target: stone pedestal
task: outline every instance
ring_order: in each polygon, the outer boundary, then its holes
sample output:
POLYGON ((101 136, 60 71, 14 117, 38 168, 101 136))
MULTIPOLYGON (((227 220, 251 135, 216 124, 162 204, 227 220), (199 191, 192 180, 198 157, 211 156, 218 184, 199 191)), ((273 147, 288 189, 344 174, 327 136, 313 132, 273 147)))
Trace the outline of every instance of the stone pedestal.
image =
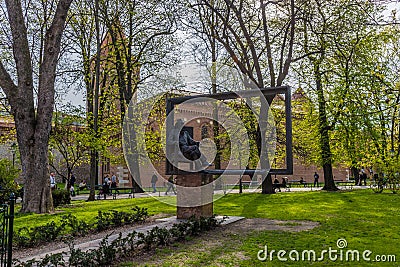
POLYGON ((177 219, 187 219, 194 215, 196 218, 203 217, 209 217, 213 216, 213 192, 212 175, 206 174, 196 173, 178 174, 176 178, 177 192, 177 219))

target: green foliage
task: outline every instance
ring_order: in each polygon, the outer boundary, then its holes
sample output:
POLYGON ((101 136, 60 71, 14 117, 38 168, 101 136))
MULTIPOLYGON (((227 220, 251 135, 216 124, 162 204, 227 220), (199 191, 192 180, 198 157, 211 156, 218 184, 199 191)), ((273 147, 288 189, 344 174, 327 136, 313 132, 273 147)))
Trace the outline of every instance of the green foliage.
MULTIPOLYGON (((123 238, 121 232, 115 240, 109 242, 109 235, 102 239, 99 248, 89 250, 84 252, 79 249, 75 249, 72 240, 67 241, 70 249, 68 266, 107 266, 115 264, 116 259, 127 256, 133 253, 140 253, 142 248, 145 250, 154 249, 159 246, 166 246, 180 239, 175 237, 174 234, 178 236, 189 235, 197 235, 202 232, 214 229, 220 224, 214 217, 209 218, 202 218, 198 219, 192 218, 185 222, 173 225, 170 229, 155 227, 145 233, 138 233, 134 231, 123 238)), ((14 260, 14 267, 32 266, 28 264, 38 264, 38 266, 45 266, 50 262, 56 266, 67 266, 62 253, 58 254, 48 255, 42 260, 33 260, 29 262, 21 262, 18 260, 14 260)))
POLYGON ((60 221, 62 226, 64 227, 64 231, 67 233, 71 234, 72 236, 87 235, 92 230, 92 226, 86 222, 82 220, 77 219, 76 217, 71 214, 67 214, 69 215, 64 215, 62 216, 60 221))
MULTIPOLYGON (((132 199, 121 199, 106 201, 95 201, 91 202, 81 201, 73 201, 73 205, 62 206, 62 210, 56 210, 56 212, 52 214, 42 214, 40 215, 32 213, 27 214, 25 213, 16 213, 15 220, 15 229, 17 229, 25 226, 32 227, 43 225, 50 221, 59 221, 63 215, 71 214, 80 220, 84 221, 89 224, 95 224, 95 218, 98 214, 99 210, 103 211, 114 210, 123 211, 129 213, 131 212, 132 207, 139 206, 152 211, 151 215, 161 213, 173 214, 175 211, 175 207, 149 198, 134 198, 132 199)), ((19 203, 16 208, 16 211, 19 207, 19 203)))
POLYGON ((14 232, 14 244, 19 247, 32 247, 45 242, 53 241, 66 236, 83 236, 93 232, 98 232, 114 227, 141 222, 148 218, 147 208, 142 208, 135 206, 130 213, 121 211, 112 210, 105 212, 99 211, 94 223, 93 224, 89 224, 82 220, 77 219, 74 215, 70 214, 66 215, 62 215, 59 222, 53 221, 49 222, 44 225, 32 227, 25 226, 18 229, 14 232))
POLYGON ((71 199, 69 191, 64 189, 55 189, 50 192, 52 192, 53 204, 54 207, 59 207, 57 206, 69 204, 71 203, 71 199))
POLYGON ((52 168, 58 171, 56 172, 68 181, 70 177, 72 170, 76 167, 86 162, 90 145, 90 138, 89 131, 86 127, 85 122, 85 118, 81 107, 76 107, 69 105, 65 105, 60 108, 60 111, 56 112, 53 117, 54 124, 52 128, 49 143, 50 150, 49 153, 49 162, 52 168))
MULTIPOLYGON (((244 127, 246 131, 239 134, 239 129, 229 129, 235 131, 236 131, 239 136, 242 135, 244 140, 248 139, 249 151, 248 149, 249 154, 248 165, 252 168, 256 168, 259 160, 257 141, 258 132, 257 131, 258 121, 256 116, 253 111, 244 100, 234 101, 228 102, 228 106, 232 108, 232 111, 225 115, 228 117, 233 116, 238 116, 244 127)), ((229 148, 230 148, 230 143, 229 134, 224 130, 220 130, 221 153, 224 160, 229 160, 231 152, 229 148)), ((242 148, 239 148, 236 155, 232 158, 240 159, 241 162, 235 162, 238 166, 243 164, 248 158, 242 159, 247 155, 243 153, 242 148)), ((241 168, 245 168, 247 166, 240 166, 241 168)), ((252 103, 256 106, 258 104, 252 103)), ((252 99, 247 99, 250 101, 252 99)), ((256 109, 254 106, 253 109, 256 109)))
POLYGON ((11 192, 16 192, 18 188, 17 184, 15 183, 15 179, 19 176, 20 170, 16 167, 13 166, 12 162, 7 159, 2 158, 4 159, 0 159, 0 188, 3 190, 7 191, 8 195, 11 192))
POLYGON ((157 100, 145 101, 144 103, 140 103, 139 105, 146 108, 143 109, 145 112, 149 111, 145 109, 151 107, 148 117, 147 123, 144 135, 145 147, 148 157, 154 162, 160 161, 164 157, 165 157, 163 149, 162 133, 165 128, 165 121, 166 117, 165 108, 165 97, 160 97, 155 99, 157 100))
POLYGON ((57 239, 64 228, 62 224, 58 224, 53 221, 44 225, 31 228, 25 227, 21 228, 14 232, 14 245, 21 247, 32 247, 45 242, 52 241, 57 239))
POLYGON ((121 211, 114 210, 106 211, 107 212, 98 211, 98 215, 96 217, 96 223, 95 223, 97 231, 101 231, 109 228, 112 226, 120 226, 126 224, 135 223, 143 221, 148 217, 148 213, 146 208, 141 208, 137 206, 133 208, 132 207, 133 213, 129 213, 121 211))
MULTIPOLYGON (((292 103, 293 143, 293 151, 295 158, 299 160, 302 163, 307 165, 311 164, 322 165, 321 154, 321 150, 319 145, 318 118, 317 112, 310 98, 305 93, 302 88, 298 88, 295 93, 298 98, 293 100, 292 103)), ((284 160, 281 156, 280 161, 284 160)))

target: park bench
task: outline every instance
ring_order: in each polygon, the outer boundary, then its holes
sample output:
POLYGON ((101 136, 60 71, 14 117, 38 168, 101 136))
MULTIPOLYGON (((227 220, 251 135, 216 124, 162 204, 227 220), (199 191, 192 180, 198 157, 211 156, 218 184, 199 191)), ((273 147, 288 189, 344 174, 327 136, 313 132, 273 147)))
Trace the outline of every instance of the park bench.
POLYGON ((79 184, 75 184, 77 185, 74 185, 74 190, 76 195, 79 195, 81 191, 88 190, 90 190, 90 185, 86 184, 86 186, 82 187, 79 186, 79 184))
POLYGON ((354 181, 344 181, 340 179, 336 180, 334 180, 337 186, 341 186, 346 189, 346 188, 353 189, 354 181))
POLYGON ((310 182, 306 182, 300 183, 302 182, 295 180, 291 180, 293 181, 290 181, 286 184, 291 188, 295 186, 298 187, 304 187, 311 188, 311 191, 314 186, 314 183, 310 182))
MULTIPOLYGON (((241 184, 242 182, 242 186, 243 190, 245 188, 250 188, 251 182, 252 181, 242 181, 241 184)), ((240 187, 240 182, 236 185, 239 185, 240 187)))
POLYGON ((98 190, 98 193, 96 198, 99 200, 101 197, 102 195, 105 200, 108 194, 109 195, 110 195, 111 189, 112 188, 109 188, 107 193, 104 192, 103 187, 102 185, 95 185, 95 190, 98 190))
POLYGON ((135 188, 130 187, 126 187, 120 188, 119 187, 115 188, 109 188, 108 193, 106 195, 102 189, 102 185, 96 185, 95 189, 98 190, 97 199, 99 199, 103 196, 104 199, 106 199, 107 195, 111 195, 115 200, 117 197, 117 195, 124 194, 128 194, 129 199, 130 198, 134 198, 134 196, 135 188))
POLYGON ((110 188, 110 192, 112 195, 113 199, 116 199, 117 195, 124 194, 128 194, 129 199, 130 198, 134 198, 134 196, 135 188, 131 187, 126 187, 120 188, 116 187, 118 188, 110 188))
POLYGON ((76 195, 79 195, 80 193, 80 191, 82 191, 86 189, 87 188, 81 189, 80 190, 79 186, 74 186, 74 190, 76 195))
POLYGON ((305 187, 307 186, 307 183, 305 182, 301 183, 300 180, 292 180, 287 183, 289 187, 297 186, 298 187, 302 186, 305 187))

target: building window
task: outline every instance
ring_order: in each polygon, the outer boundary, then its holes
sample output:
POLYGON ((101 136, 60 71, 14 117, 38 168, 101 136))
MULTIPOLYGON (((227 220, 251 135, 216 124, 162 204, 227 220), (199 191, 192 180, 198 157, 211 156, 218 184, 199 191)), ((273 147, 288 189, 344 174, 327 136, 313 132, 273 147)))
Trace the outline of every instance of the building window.
POLYGON ((104 158, 103 161, 103 169, 104 173, 110 173, 110 159, 106 158, 104 158))
POLYGON ((209 136, 209 134, 207 125, 203 125, 201 128, 201 137, 202 139, 210 137, 209 136))

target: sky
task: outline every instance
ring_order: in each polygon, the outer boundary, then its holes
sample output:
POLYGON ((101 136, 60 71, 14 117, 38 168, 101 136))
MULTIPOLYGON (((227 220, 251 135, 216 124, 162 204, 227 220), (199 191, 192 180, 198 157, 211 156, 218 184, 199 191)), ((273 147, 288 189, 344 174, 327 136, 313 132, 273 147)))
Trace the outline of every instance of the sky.
MULTIPOLYGON (((186 54, 185 58, 177 68, 178 75, 182 77, 183 81, 186 86, 185 90, 193 91, 197 89, 199 84, 201 83, 202 78, 201 74, 205 71, 197 64, 194 61, 191 57, 190 53, 186 54)), ((76 106, 80 105, 84 107, 86 105, 84 97, 82 93, 78 93, 71 89, 64 98, 63 103, 70 102, 76 106)), ((388 9, 384 13, 385 16, 390 16, 391 10, 395 9, 399 10, 400 5, 399 1, 397 1, 388 4, 388 9)), ((182 38, 186 41, 182 45, 183 47, 188 46, 188 41, 186 38, 182 38)), ((398 12, 397 16, 400 17, 400 12, 398 12)))

